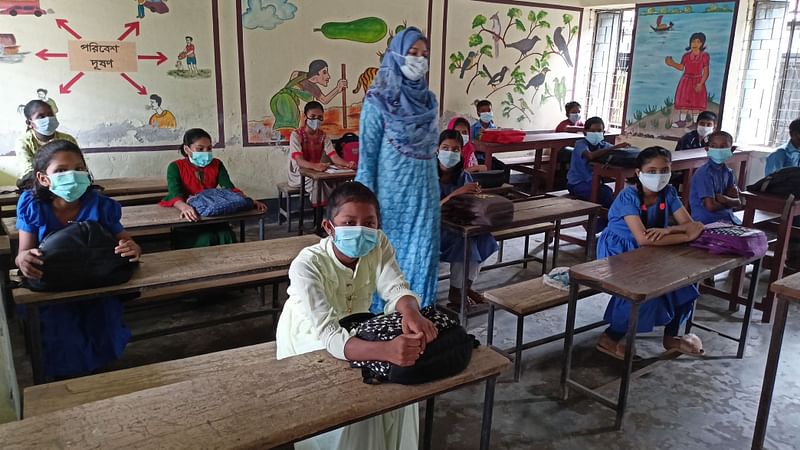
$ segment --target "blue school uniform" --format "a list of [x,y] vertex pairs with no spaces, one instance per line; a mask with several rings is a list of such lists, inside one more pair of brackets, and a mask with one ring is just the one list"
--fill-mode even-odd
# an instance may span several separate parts
[[723,194],[735,185],[735,181],[733,171],[724,164],[718,164],[710,160],[705,164],[696,170],[692,178],[690,194],[690,205],[692,218],[697,221],[707,224],[719,221],[726,221],[738,224],[741,222],[734,216],[731,208],[726,208],[713,212],[707,210],[703,202],[706,197],[714,198],[716,194]]
[[[441,232],[440,257],[441,261],[452,263],[455,262],[463,262],[463,254],[464,250],[463,237],[459,234],[443,228]],[[478,263],[482,263],[498,250],[498,244],[490,233],[480,235],[469,238],[470,248],[470,264]],[[455,183],[451,183],[445,184],[440,181],[440,200],[449,195],[457,189],[468,183],[474,182],[471,176],[468,172],[462,172]]]
[[[637,241],[623,219],[627,216],[640,217],[641,205],[636,187],[626,187],[617,197],[611,206],[608,216],[608,226],[598,240],[597,255],[599,259],[633,250],[639,247]],[[684,322],[691,314],[695,300],[700,296],[696,286],[687,286],[640,304],[637,332],[650,332],[654,327],[670,324],[674,321],[678,324]],[[604,318],[610,325],[607,333],[614,338],[619,338],[627,333],[628,325],[631,309],[631,303],[617,296],[612,296],[606,310]],[[661,201],[649,207],[647,213],[648,223],[645,227],[667,227],[670,215],[681,208],[682,204],[674,187],[668,185],[665,189],[663,201],[666,207],[665,220],[662,224],[654,224]]]
[[[122,321],[123,305],[117,298],[109,297],[40,307],[41,335],[43,352],[44,372],[47,377],[65,377],[91,373],[120,357],[132,334]],[[48,235],[65,227],[58,219],[53,211],[52,202],[35,199],[32,191],[25,191],[20,197],[17,207],[17,219],[16,226],[18,230],[34,234],[40,242]],[[75,221],[97,221],[115,235],[125,230],[121,224],[121,206],[117,202],[100,194],[91,188],[80,199],[81,206]]]
[[496,128],[495,124],[491,121],[488,126],[484,128],[481,121],[477,120],[471,127],[471,135],[473,140],[479,140],[482,130],[487,129],[492,129]]
[[684,134],[679,140],[676,145],[675,150],[676,151],[701,148],[706,146],[708,142],[708,138],[700,138],[698,131],[691,131],[691,132]]
[[789,167],[800,167],[800,150],[790,143],[792,142],[788,142],[777,149],[767,158],[765,170],[765,177],[781,169]]

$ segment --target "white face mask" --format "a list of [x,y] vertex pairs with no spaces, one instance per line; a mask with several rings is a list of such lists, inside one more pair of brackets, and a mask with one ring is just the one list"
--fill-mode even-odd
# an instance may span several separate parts
[[669,183],[671,176],[671,171],[663,174],[656,174],[640,173],[638,176],[639,181],[640,181],[643,187],[652,192],[659,192],[665,188]]
[[461,134],[462,146],[462,147],[469,143],[469,134]]
[[581,114],[579,113],[573,113],[569,114],[569,121],[573,124],[577,124],[581,119]]
[[416,81],[422,79],[428,71],[428,58],[421,56],[406,55],[405,58],[404,64],[400,67],[401,71],[406,78],[412,81]]
[[448,169],[452,168],[458,164],[461,160],[461,155],[459,152],[455,152],[447,150],[439,150],[438,155],[438,159],[442,166]]
[[710,134],[714,131],[714,127],[701,126],[697,126],[697,131],[698,135],[702,138],[704,138]]
[[307,119],[306,121],[306,125],[312,130],[316,130],[319,128],[321,120],[317,119]]

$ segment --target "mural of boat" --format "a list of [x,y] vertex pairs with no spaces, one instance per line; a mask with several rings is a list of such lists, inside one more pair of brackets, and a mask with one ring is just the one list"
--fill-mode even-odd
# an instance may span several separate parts
[[674,23],[670,21],[668,25],[663,23],[662,24],[663,16],[659,15],[656,22],[656,26],[650,26],[653,31],[656,32],[664,32],[672,30],[674,26]]
[[23,61],[25,57],[29,52],[20,52],[20,47],[17,43],[14,34],[0,33],[0,62],[9,63],[18,63]]

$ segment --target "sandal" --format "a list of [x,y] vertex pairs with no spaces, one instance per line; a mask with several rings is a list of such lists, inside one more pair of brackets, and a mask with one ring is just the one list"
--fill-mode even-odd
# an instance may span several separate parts
[[[700,357],[705,356],[705,353],[701,339],[695,334],[691,333],[680,337],[673,337],[673,339],[678,341],[677,346],[674,346],[667,348],[667,353],[679,353],[691,356]],[[665,342],[665,349],[667,346]]]

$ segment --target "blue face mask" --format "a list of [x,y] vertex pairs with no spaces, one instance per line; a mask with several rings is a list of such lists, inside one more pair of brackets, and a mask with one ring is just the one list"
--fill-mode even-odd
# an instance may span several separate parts
[[707,151],[708,158],[712,161],[717,164],[722,164],[732,157],[732,152],[731,148],[709,148]]
[[461,160],[461,155],[459,152],[455,152],[447,150],[439,150],[438,155],[438,160],[445,168],[449,169],[457,165]]
[[585,138],[591,145],[595,146],[599,144],[604,140],[604,133],[602,132],[587,132],[584,134],[586,134]]
[[364,256],[371,252],[376,246],[378,242],[378,229],[361,226],[338,226],[334,228],[334,235],[333,240],[334,244],[339,251],[350,258],[359,258]]
[[205,167],[209,165],[213,159],[213,154],[211,151],[205,152],[193,151],[190,156],[190,162],[194,165],[198,167]]
[[54,116],[48,116],[50,117],[45,117],[31,121],[34,126],[34,129],[40,134],[44,136],[52,136],[56,131],[59,125],[58,119]]
[[49,189],[54,194],[70,203],[79,199],[86,191],[91,184],[91,181],[88,172],[82,171],[67,171],[65,172],[55,173],[48,176],[51,184]]
[[489,112],[484,112],[479,114],[480,121],[487,124],[492,122],[493,118],[493,113]]

